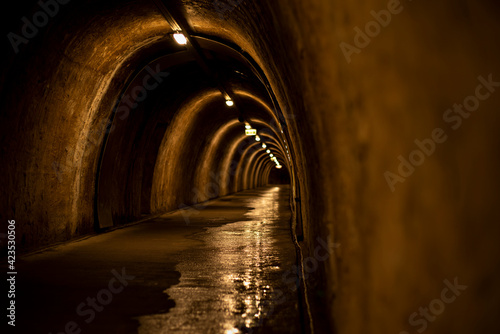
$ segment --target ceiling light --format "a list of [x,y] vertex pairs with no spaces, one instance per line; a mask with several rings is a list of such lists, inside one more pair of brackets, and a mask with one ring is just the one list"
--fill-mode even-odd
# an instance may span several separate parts
[[261,139],[257,134],[255,137],[255,139],[258,143]]
[[272,154],[270,154],[271,159],[273,157],[275,156]]
[[247,123],[245,126],[246,129],[251,129],[251,125]]
[[283,167],[281,165],[277,165],[276,167],[277,169],[281,169]]
[[269,149],[265,152],[267,153],[271,153],[271,151]]
[[263,147],[265,149],[267,146],[264,142],[262,145],[262,149]]
[[187,40],[183,33],[175,33],[173,36],[177,43],[181,45],[185,45],[187,44]]
[[226,100],[226,105],[230,107],[234,105],[234,103],[231,99],[227,99],[229,100]]

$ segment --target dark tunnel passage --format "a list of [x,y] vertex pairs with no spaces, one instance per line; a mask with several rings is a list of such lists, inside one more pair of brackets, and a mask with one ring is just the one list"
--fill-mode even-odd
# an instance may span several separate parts
[[279,170],[274,169],[269,173],[268,184],[289,184],[290,182],[290,176],[287,170]]
[[500,155],[500,62],[500,6],[494,0],[432,1],[391,0],[335,1],[163,0],[19,0],[2,11],[3,43],[0,89],[1,228],[2,268],[9,282],[3,302],[9,332],[88,333],[400,333],[499,333],[497,318],[500,307],[500,211]]

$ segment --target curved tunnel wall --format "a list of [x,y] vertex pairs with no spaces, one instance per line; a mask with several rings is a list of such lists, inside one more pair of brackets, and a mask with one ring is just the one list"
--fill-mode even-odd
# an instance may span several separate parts
[[[140,75],[133,81],[138,69],[146,66],[154,72],[158,72],[158,66],[168,73],[168,67],[192,61],[190,54],[174,54],[181,50],[167,34],[170,28],[152,4],[110,2],[105,5],[94,6],[89,2],[67,6],[65,16],[56,17],[49,30],[51,38],[44,44],[28,44],[22,56],[36,55],[38,61],[32,62],[23,58],[14,58],[18,63],[26,60],[35,76],[17,79],[21,82],[5,92],[5,96],[16,96],[29,87],[45,96],[32,96],[37,102],[34,108],[6,99],[5,108],[39,111],[39,124],[6,115],[5,128],[9,128],[12,122],[23,122],[18,126],[38,139],[19,143],[19,147],[32,147],[30,155],[24,158],[17,153],[18,169],[44,171],[44,186],[40,184],[35,172],[27,175],[18,200],[14,199],[7,206],[14,211],[21,212],[19,205],[26,206],[24,199],[32,198],[24,220],[38,222],[32,227],[19,227],[26,247],[62,240],[92,231],[97,220],[100,227],[106,227],[137,219],[144,212],[176,209],[182,203],[190,204],[215,197],[204,195],[206,185],[190,183],[196,170],[198,154],[209,146],[188,136],[186,143],[199,144],[198,151],[179,149],[166,160],[163,145],[157,149],[151,142],[153,133],[157,141],[163,131],[174,138],[184,132],[204,130],[201,120],[194,112],[208,111],[211,107],[199,101],[189,119],[199,122],[193,126],[169,126],[170,118],[183,112],[180,100],[188,104],[199,96],[185,96],[189,88],[195,92],[204,87],[178,87],[172,77],[160,76],[161,86],[147,91],[147,99],[132,109],[129,104],[140,102],[130,98],[124,103],[125,97],[134,96],[134,88],[143,88],[145,84]],[[183,98],[164,100],[163,113],[151,111],[157,108],[151,100],[158,99],[162,90],[168,90],[167,95]],[[150,61],[170,52],[175,59],[166,64]],[[219,171],[199,169],[199,182]],[[168,167],[167,160],[177,167],[161,177],[159,165]],[[258,95],[236,86],[234,91],[246,94],[243,99]],[[143,170],[147,153],[153,157],[147,172]],[[56,206],[45,207],[37,201],[43,198]],[[221,195],[240,190],[240,185],[230,190],[222,189]],[[181,180],[178,186],[169,185],[167,179]],[[147,207],[147,196],[152,196],[151,211]],[[226,108],[220,95],[217,108]],[[272,115],[265,115],[263,122],[277,118]],[[56,54],[43,53],[49,49],[62,51]],[[264,96],[255,100],[261,104],[268,98]],[[48,70],[44,72],[35,71],[40,65]],[[237,119],[237,113],[226,117],[232,120]],[[102,184],[96,185],[96,172]],[[123,91],[127,81],[130,91]],[[150,181],[153,186],[150,191],[146,190]],[[155,81],[150,79],[145,85],[151,85]],[[55,71],[50,64],[59,64]],[[85,87],[90,91],[81,91],[80,87]],[[42,154],[44,158],[38,159],[36,154]],[[206,112],[208,125],[210,112]],[[180,169],[187,174],[178,175]],[[155,171],[151,177],[152,163]],[[203,189],[197,193],[191,189]],[[59,115],[55,110],[65,111]],[[94,211],[95,202],[99,210]],[[187,168],[179,169],[184,163]],[[222,122],[212,127],[222,126]],[[63,193],[70,196],[55,195]],[[130,108],[121,109],[125,105]]]
[[[429,332],[472,333],[497,329],[494,311],[500,309],[499,273],[498,244],[500,214],[497,209],[500,165],[498,135],[500,95],[491,83],[477,111],[465,117],[454,116],[452,124],[442,118],[445,112],[474,93],[482,79],[499,82],[498,42],[500,26],[496,19],[499,7],[494,1],[391,2],[374,0],[358,2],[317,1],[313,3],[293,0],[284,2],[248,1],[221,15],[209,1],[173,1],[168,4],[196,34],[228,42],[253,60],[269,83],[264,83],[266,93],[273,92],[276,104],[266,102],[270,111],[279,106],[286,125],[282,139],[287,141],[292,158],[289,168],[293,187],[295,222],[302,224],[304,258],[313,257],[320,238],[332,240],[332,253],[308,279],[310,301],[316,323],[329,318],[338,333],[387,333],[413,329],[408,323],[408,316],[441,292],[443,280],[457,278],[470,289],[429,327]],[[7,163],[0,179],[3,190],[10,195],[1,205],[2,223],[15,216],[18,226],[19,246],[36,247],[93,232],[96,221],[96,180],[107,124],[126,84],[139,69],[165,53],[180,51],[168,35],[170,28],[153,3],[132,1],[75,1],[65,5],[57,16],[15,55],[9,43],[9,59],[2,70],[2,144],[0,155]],[[109,201],[111,224],[129,221],[147,210],[149,196],[152,212],[174,209],[183,202],[193,202],[192,189],[211,179],[210,172],[243,169],[232,161],[240,161],[236,136],[219,164],[215,163],[196,179],[186,179],[204,162],[196,160],[208,146],[202,140],[216,131],[201,123],[190,128],[194,151],[178,150],[174,159],[167,159],[165,142],[175,130],[167,117],[147,126],[152,137],[136,136],[145,128],[133,123],[110,132],[124,153],[116,164],[117,177],[112,179]],[[216,88],[202,85],[171,103],[150,108],[170,117],[186,108],[209,119],[210,109],[225,106],[208,97]],[[444,129],[447,140],[412,173],[399,172],[401,160],[418,149],[414,140],[429,138],[434,129]],[[391,3],[394,8],[390,23],[347,57],[340,46],[344,42],[355,46],[355,27],[362,27],[374,20],[371,11],[386,10]],[[220,195],[260,184],[269,167],[261,162],[260,173],[255,178],[225,176]],[[172,192],[167,191],[168,178],[164,169],[173,161],[184,169]],[[387,171],[405,175],[392,189],[384,176]],[[264,108],[256,108],[262,122],[271,122]],[[39,9],[34,1],[18,2],[25,8]],[[135,147],[125,138],[125,134],[140,141]],[[10,20],[14,28],[20,25],[17,16]],[[270,99],[259,88],[257,93],[263,100]],[[168,96],[183,92],[175,89]],[[208,194],[195,200],[209,199]]]

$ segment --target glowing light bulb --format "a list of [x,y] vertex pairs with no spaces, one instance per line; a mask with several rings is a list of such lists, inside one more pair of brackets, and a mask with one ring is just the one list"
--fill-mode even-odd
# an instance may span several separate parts
[[247,129],[251,129],[251,125],[250,124],[246,124],[245,127]]
[[177,43],[181,45],[185,45],[187,44],[187,40],[185,36],[181,33],[175,33],[173,36]]
[[266,153],[270,153],[272,152],[268,149],[267,151],[266,149]]
[[258,143],[260,140],[261,140],[259,136],[257,135],[256,134],[255,139]]
[[265,149],[267,146],[264,142],[262,145],[262,149],[263,147]]
[[226,105],[230,107],[234,105],[234,103],[231,99],[227,99],[229,100],[226,100]]

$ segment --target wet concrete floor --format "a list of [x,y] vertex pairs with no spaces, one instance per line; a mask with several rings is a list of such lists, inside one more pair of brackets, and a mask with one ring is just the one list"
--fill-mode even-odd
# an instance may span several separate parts
[[301,328],[297,293],[291,289],[290,276],[283,275],[296,263],[296,254],[290,231],[289,187],[281,186],[242,192],[187,209],[164,215],[149,221],[77,241],[64,244],[35,254],[26,255],[17,259],[16,328],[14,333],[141,333],[301,333]]

